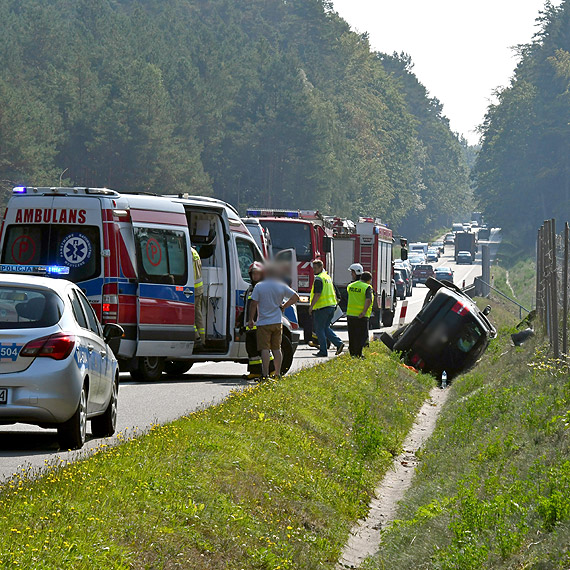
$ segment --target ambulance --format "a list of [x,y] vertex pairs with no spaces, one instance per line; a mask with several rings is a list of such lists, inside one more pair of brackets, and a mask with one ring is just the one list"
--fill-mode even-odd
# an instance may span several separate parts
[[[211,198],[181,195],[165,196],[118,192],[107,188],[61,187],[15,187],[6,209],[0,235],[0,263],[23,265],[52,265],[70,267],[66,278],[78,284],[88,298],[101,322],[120,324],[126,332],[113,348],[123,370],[129,371],[135,380],[158,380],[164,372],[171,375],[184,374],[196,361],[229,361],[247,363],[243,317],[244,295],[249,283],[248,268],[253,261],[263,261],[261,252],[237,213],[230,204]],[[196,346],[194,276],[191,247],[197,250],[201,259],[204,287],[201,306],[205,322],[205,343]],[[295,308],[290,308],[284,317],[283,371],[290,367],[299,339],[299,329]]]

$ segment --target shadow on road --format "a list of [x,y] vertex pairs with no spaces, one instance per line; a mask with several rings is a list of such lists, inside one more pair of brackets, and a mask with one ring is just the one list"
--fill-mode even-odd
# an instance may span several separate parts
[[125,376],[121,375],[120,382],[121,385],[144,385],[142,386],[185,384],[202,383],[206,382],[222,386],[243,386],[248,385],[248,381],[244,380],[241,375],[215,374],[190,374],[175,376],[165,376],[161,380],[144,382],[131,380],[129,376]]

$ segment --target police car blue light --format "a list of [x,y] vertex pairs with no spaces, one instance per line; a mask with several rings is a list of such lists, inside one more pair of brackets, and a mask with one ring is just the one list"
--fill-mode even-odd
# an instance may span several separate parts
[[50,266],[38,265],[29,265],[7,264],[0,264],[0,273],[12,273],[36,275],[68,275],[70,270],[68,266],[60,266],[54,265]]
[[27,188],[23,186],[18,186],[13,188],[13,193],[16,194],[26,194],[27,192]]

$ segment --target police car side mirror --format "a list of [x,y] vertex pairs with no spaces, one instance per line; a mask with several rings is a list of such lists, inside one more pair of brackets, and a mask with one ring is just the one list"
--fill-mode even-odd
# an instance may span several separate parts
[[483,312],[484,315],[487,316],[490,314],[491,310],[491,306],[487,305],[482,312]]
[[104,325],[103,332],[103,337],[106,343],[113,339],[122,337],[124,334],[124,330],[121,326],[114,323],[108,323]]

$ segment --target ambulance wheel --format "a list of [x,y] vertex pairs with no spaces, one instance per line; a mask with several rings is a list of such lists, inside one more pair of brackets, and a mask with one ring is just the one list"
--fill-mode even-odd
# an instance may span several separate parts
[[164,364],[165,366],[164,358],[158,357],[140,357],[137,359],[136,368],[131,369],[130,374],[133,380],[138,381],[156,381],[160,379],[164,370]]
[[165,362],[165,366],[164,370],[168,376],[178,376],[182,375],[188,371],[192,367],[193,363],[192,361],[183,360],[179,361],[172,361],[170,360]]
[[287,373],[292,365],[294,353],[293,348],[291,341],[289,337],[283,334],[282,338],[281,349],[283,358],[282,362],[281,373],[282,375]]

